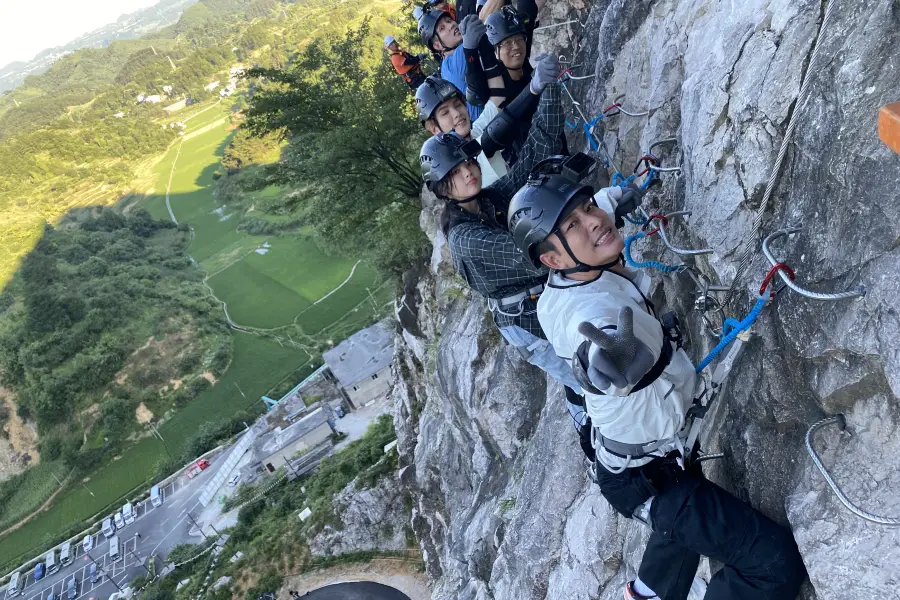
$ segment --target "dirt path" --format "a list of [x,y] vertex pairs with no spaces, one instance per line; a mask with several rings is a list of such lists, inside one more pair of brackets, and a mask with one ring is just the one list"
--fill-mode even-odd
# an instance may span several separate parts
[[278,600],[291,600],[289,590],[297,591],[301,596],[305,593],[331,584],[356,581],[370,581],[392,587],[404,593],[412,600],[430,600],[431,592],[427,576],[417,569],[421,563],[400,558],[378,558],[366,563],[347,564],[294,576],[287,577],[282,587],[277,594]]

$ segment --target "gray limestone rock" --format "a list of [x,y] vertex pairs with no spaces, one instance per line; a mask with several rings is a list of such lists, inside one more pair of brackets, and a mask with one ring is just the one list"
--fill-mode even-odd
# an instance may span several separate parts
[[398,551],[407,549],[407,533],[409,526],[409,516],[406,506],[406,494],[396,477],[384,476],[372,488],[362,488],[356,479],[335,496],[332,507],[343,525],[339,528],[327,525],[309,543],[310,552],[315,556],[331,556],[362,551]]
[[[895,598],[900,564],[900,530],[866,522],[845,509],[827,487],[803,447],[806,428],[827,414],[846,413],[852,438],[827,429],[816,436],[816,448],[848,496],[867,511],[900,518],[897,422],[900,416],[900,324],[895,303],[900,294],[900,202],[900,158],[881,144],[874,132],[878,107],[896,100],[900,84],[900,7],[896,0],[839,3],[829,30],[819,32],[825,4],[814,0],[681,0],[550,0],[541,16],[542,26],[575,18],[582,22],[540,32],[535,49],[574,56],[592,78],[567,84],[589,119],[617,100],[628,110],[649,114],[605,118],[597,130],[625,174],[654,141],[673,137],[678,141],[655,150],[664,165],[683,168],[644,200],[648,209],[692,211],[687,225],[672,225],[672,239],[685,248],[709,247],[713,253],[694,262],[696,269],[713,282],[731,283],[745,242],[756,248],[727,316],[741,318],[751,307],[768,264],[758,251],[760,236],[799,222],[803,230],[774,244],[776,255],[794,268],[798,284],[817,291],[867,289],[864,299],[822,302],[785,291],[765,312],[705,426],[705,448],[727,452],[727,460],[706,463],[707,476],[793,530],[811,578],[803,599]],[[412,525],[420,542],[436,600],[561,600],[565,598],[620,598],[623,582],[635,577],[648,531],[612,512],[588,478],[558,387],[503,346],[482,301],[455,276],[434,218],[436,200],[426,194],[421,223],[435,245],[430,268],[418,273],[418,282],[404,281],[406,293],[416,298],[416,321],[398,338],[394,400],[403,484],[414,497]],[[694,283],[683,274],[658,278],[653,300],[678,311],[688,333],[690,354],[698,362],[716,342],[693,309]],[[755,235],[754,221],[791,115],[799,119],[777,184]],[[672,263],[680,260],[655,238],[642,241],[637,253]],[[715,565],[703,561],[691,597],[700,599]],[[821,34],[822,61],[814,72],[807,73],[811,48]],[[812,77],[808,103],[799,109],[795,101],[804,76]],[[587,147],[578,127],[570,135],[570,148]],[[569,118],[576,114],[566,99]]]

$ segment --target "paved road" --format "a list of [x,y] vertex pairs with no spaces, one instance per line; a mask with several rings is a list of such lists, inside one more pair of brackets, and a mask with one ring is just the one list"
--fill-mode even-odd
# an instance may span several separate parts
[[394,588],[373,582],[354,582],[352,583],[342,583],[323,587],[300,596],[301,600],[410,600],[408,596]]
[[[109,577],[123,586],[138,575],[146,572],[142,566],[150,555],[155,555],[162,559],[174,546],[184,543],[199,543],[201,538],[189,535],[191,519],[199,514],[199,497],[204,485],[212,476],[216,469],[215,461],[225,454],[221,452],[210,459],[211,466],[190,480],[183,476],[178,477],[161,490],[162,505],[154,508],[149,501],[136,505],[136,521],[117,532],[121,548],[119,560],[114,562],[109,558],[109,541],[100,533],[93,535],[93,548],[86,554],[80,541],[72,546],[73,561],[56,573],[34,582],[32,571],[21,573],[26,579],[26,586],[19,598],[23,600],[49,600],[62,592],[62,599],[66,600],[65,583],[74,575],[79,584],[76,600],[83,598],[108,598],[116,589]],[[89,566],[95,561],[103,575],[100,582],[89,582]],[[3,589],[0,598],[10,600],[7,589]],[[157,559],[156,567],[161,569],[162,561]]]

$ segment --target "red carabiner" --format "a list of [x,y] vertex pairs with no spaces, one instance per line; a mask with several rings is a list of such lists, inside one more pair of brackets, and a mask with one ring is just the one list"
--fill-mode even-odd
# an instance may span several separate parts
[[[648,154],[640,158],[637,163],[633,171],[638,176],[642,176],[650,170],[649,165],[658,166],[659,161],[654,155]],[[648,166],[644,170],[639,173],[637,172],[643,163]]]
[[[617,109],[621,107],[621,104],[617,103],[614,103],[606,108],[602,111],[605,116],[609,111],[613,109]],[[611,115],[606,115],[609,116],[613,116]],[[615,113],[613,114],[617,114],[619,113]]]
[[[647,231],[648,226],[649,227],[653,220],[658,219],[662,225],[668,225],[668,221],[667,217],[659,213],[652,213],[649,217],[646,223],[642,226],[642,230]],[[660,227],[656,227],[656,228],[648,232],[647,232],[646,236],[649,237],[659,232]]]
[[778,271],[785,271],[791,281],[795,280],[795,275],[792,269],[786,263],[777,263],[770,269],[764,278],[759,291],[760,296],[762,296],[770,284],[773,278]]

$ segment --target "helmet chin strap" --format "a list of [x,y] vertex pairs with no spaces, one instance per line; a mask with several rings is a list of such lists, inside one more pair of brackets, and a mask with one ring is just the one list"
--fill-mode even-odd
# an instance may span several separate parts
[[584,273],[596,271],[600,272],[598,276],[607,270],[623,262],[623,255],[620,253],[613,261],[598,265],[590,265],[583,262],[575,256],[564,235],[557,229],[552,232],[559,238],[564,249],[571,259],[575,262],[575,266],[567,269],[556,270],[556,272],[564,276],[575,273]]

